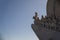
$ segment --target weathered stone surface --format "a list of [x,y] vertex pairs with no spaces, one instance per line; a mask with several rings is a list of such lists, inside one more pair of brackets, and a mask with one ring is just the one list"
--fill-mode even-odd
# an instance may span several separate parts
[[41,19],[39,19],[37,12],[35,12],[35,16],[33,16],[34,22],[35,23],[31,25],[32,28],[36,34],[39,39],[40,40],[60,40],[60,3],[59,5],[60,0],[48,0],[47,5],[47,16],[43,17],[43,15]]

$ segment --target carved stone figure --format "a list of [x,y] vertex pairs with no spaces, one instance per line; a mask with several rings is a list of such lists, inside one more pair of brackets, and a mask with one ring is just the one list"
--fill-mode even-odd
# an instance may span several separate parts
[[34,23],[38,25],[40,22],[37,12],[35,12],[35,16],[33,16],[34,22]]
[[36,34],[38,36],[39,40],[60,40],[60,0],[48,0],[47,3],[47,14],[44,18],[43,15],[41,19],[39,19],[37,12],[35,12],[35,16],[33,16],[34,22],[34,24],[32,24],[32,28]]
[[33,16],[34,21],[35,20],[39,20],[39,18],[37,12],[35,12],[35,16]]

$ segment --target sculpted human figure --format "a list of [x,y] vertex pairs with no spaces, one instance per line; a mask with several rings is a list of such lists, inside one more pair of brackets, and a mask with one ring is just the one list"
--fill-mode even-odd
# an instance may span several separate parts
[[35,12],[35,16],[33,16],[34,21],[35,20],[39,20],[39,18],[37,12]]
[[35,16],[33,16],[34,22],[34,24],[39,24],[40,22],[37,12],[35,12]]

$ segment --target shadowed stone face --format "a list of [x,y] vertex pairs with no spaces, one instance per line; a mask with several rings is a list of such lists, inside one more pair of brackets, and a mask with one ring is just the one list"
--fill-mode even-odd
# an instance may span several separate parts
[[59,2],[60,4],[60,0],[56,0]]
[[57,19],[59,19],[60,21],[60,0],[55,0],[57,1],[53,0],[48,0],[47,5],[47,16],[49,17],[53,16],[52,17],[55,15]]
[[55,5],[55,14],[58,19],[60,19],[60,0],[57,0],[56,4]]
[[51,37],[49,40],[53,40]]
[[58,3],[60,6],[60,0],[56,0]]

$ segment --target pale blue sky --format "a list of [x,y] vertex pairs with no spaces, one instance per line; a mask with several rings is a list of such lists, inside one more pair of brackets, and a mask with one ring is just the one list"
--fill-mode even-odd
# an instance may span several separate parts
[[35,12],[38,12],[40,19],[42,14],[43,15],[45,16],[46,14],[46,4],[47,0],[0,0],[0,33],[2,36],[3,40],[38,40],[38,39],[31,27],[31,25],[33,22],[32,16],[33,17]]

